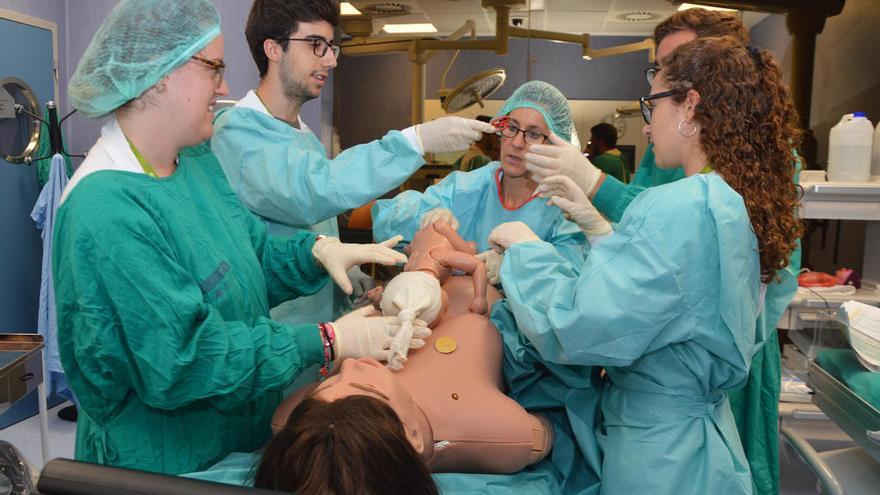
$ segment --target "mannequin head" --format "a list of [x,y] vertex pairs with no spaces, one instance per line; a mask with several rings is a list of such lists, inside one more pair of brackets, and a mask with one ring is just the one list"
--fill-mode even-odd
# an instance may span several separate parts
[[360,493],[364,494],[403,493],[432,495],[439,494],[427,467],[406,436],[402,423],[394,409],[382,400],[366,395],[351,395],[328,402],[312,395],[299,404],[292,412],[284,428],[273,436],[266,448],[256,472],[254,486],[303,494],[339,494]]

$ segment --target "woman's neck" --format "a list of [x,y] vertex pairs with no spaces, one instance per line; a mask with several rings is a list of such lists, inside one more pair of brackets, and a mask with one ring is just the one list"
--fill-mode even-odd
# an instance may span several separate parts
[[519,177],[511,177],[502,173],[501,186],[501,195],[504,205],[508,207],[517,207],[528,201],[532,196],[537,185],[527,174]]
[[168,125],[167,119],[150,118],[149,114],[134,113],[134,111],[117,112],[116,117],[124,135],[134,146],[154,170],[159,177],[167,177],[173,174],[177,167],[176,160],[181,147],[177,143],[173,126]]
[[699,147],[694,147],[685,159],[683,165],[686,176],[690,177],[699,173],[709,164],[708,158],[704,151]]

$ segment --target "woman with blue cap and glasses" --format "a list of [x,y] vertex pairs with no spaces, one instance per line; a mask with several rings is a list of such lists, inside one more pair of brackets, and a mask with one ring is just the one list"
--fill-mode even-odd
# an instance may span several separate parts
[[488,236],[494,227],[502,223],[517,220],[524,222],[542,238],[557,247],[563,255],[573,263],[582,261],[584,254],[584,238],[577,226],[563,218],[562,212],[536,197],[535,192],[537,185],[525,167],[525,154],[532,145],[545,143],[552,133],[568,141],[574,140],[574,128],[567,99],[557,88],[543,81],[529,81],[515,90],[495,117],[494,122],[501,137],[500,161],[493,162],[472,172],[455,172],[424,192],[406,191],[392,199],[377,201],[372,210],[374,239],[382,239],[400,234],[408,242],[421,227],[439,220],[447,220],[465,240],[476,242],[480,257],[486,262],[491,284],[497,284],[501,255],[489,249]]
[[[166,473],[183,473],[205,468],[230,452],[255,450],[270,436],[269,421],[286,388],[305,367],[323,364],[325,369],[345,357],[382,357],[400,321],[395,318],[375,317],[363,312],[347,315],[332,323],[286,325],[267,318],[271,303],[317,292],[331,277],[344,286],[346,270],[356,264],[375,261],[389,265],[406,259],[386,246],[345,244],[304,232],[282,238],[267,236],[264,224],[241,205],[205,141],[211,137],[215,98],[226,94],[220,17],[210,0],[123,0],[116,6],[94,36],[69,84],[72,105],[90,117],[113,114],[65,191],[57,216],[53,261],[62,363],[79,402],[76,455],[79,460]],[[429,331],[420,323],[412,346],[421,345]]]
[[743,47],[735,38],[727,37],[697,39],[681,45],[665,60],[641,106],[659,167],[668,168],[683,164],[687,178],[644,191],[632,202],[613,232],[575,181],[565,175],[546,178],[541,188],[587,232],[593,247],[582,265],[573,266],[523,224],[509,223],[494,229],[489,240],[506,249],[500,278],[519,329],[546,362],[604,366],[608,380],[601,397],[602,418],[598,435],[603,452],[601,485],[604,493],[698,494],[719,493],[753,493],[753,483],[726,394],[743,385],[753,356],[767,338],[756,323],[761,315],[766,286],[787,263],[801,229],[796,217],[797,191],[792,181],[791,144],[797,141],[794,109],[777,60],[765,51]]

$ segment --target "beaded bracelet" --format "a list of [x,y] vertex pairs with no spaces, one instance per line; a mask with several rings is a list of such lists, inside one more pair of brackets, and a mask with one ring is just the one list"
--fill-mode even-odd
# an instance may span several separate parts
[[334,345],[335,341],[335,333],[331,324],[319,323],[318,326],[323,344],[324,364],[320,370],[320,373],[323,378],[327,378],[329,375],[331,365],[335,357]]

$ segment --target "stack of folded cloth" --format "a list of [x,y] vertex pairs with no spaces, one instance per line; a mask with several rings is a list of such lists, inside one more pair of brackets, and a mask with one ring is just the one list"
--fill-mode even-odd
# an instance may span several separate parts
[[838,311],[838,316],[847,326],[847,335],[850,346],[855,352],[858,359],[868,370],[876,372],[880,371],[880,308],[854,301],[846,301]]

